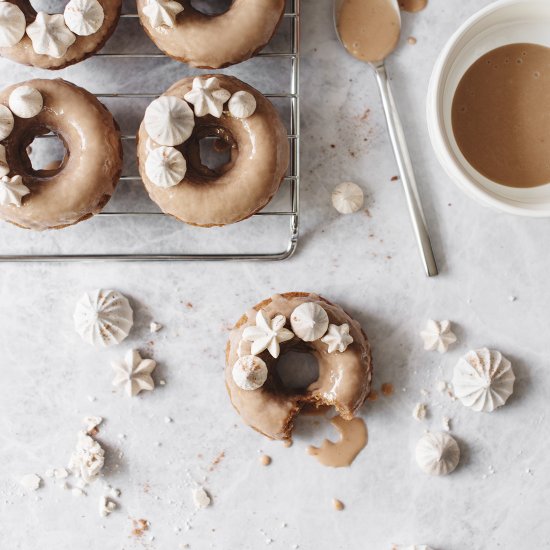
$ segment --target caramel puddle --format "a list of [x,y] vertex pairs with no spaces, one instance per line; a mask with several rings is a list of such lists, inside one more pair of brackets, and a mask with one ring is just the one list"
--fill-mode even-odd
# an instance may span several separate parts
[[417,12],[422,10],[426,8],[428,0],[399,0],[399,5],[402,10],[409,12]]
[[316,457],[319,462],[325,466],[336,467],[341,467],[350,466],[356,457],[367,444],[368,440],[368,431],[366,425],[362,418],[355,418],[348,421],[338,416],[330,421],[340,434],[340,440],[336,443],[326,439],[322,443],[321,447],[310,446],[306,449],[308,454]]

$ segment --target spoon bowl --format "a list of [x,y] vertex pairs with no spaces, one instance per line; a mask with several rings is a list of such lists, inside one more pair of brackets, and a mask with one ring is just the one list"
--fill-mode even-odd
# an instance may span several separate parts
[[[357,59],[370,65],[374,70],[381,97],[391,142],[398,167],[402,184],[404,189],[414,234],[420,250],[425,272],[430,277],[439,273],[433,252],[425,218],[421,204],[412,163],[408,149],[405,136],[391,89],[385,65],[385,58],[393,52],[398,43],[401,27],[401,17],[397,0],[334,0],[334,23],[337,36],[346,50]],[[353,8],[358,11],[353,13]]]

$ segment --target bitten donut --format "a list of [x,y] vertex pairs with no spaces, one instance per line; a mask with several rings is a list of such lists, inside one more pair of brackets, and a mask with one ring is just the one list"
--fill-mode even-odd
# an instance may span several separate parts
[[[240,318],[231,332],[226,349],[225,381],[231,402],[246,424],[272,439],[285,439],[290,437],[294,418],[305,405],[324,406],[333,406],[342,418],[351,420],[370,392],[372,373],[371,349],[366,336],[358,322],[354,320],[339,306],[315,294],[293,292],[274,296],[260,303]],[[277,360],[280,355],[289,351],[310,353],[318,360],[319,378],[304,390],[296,392],[285,387],[276,371]]]
[[66,5],[63,14],[50,14],[35,11],[29,0],[1,0],[0,5],[0,56],[7,58],[19,63],[46,69],[60,69],[81,61],[97,52],[114,32],[119,19],[122,0],[70,0]]
[[[61,79],[50,80],[36,79],[8,87],[0,93],[0,218],[24,228],[38,230],[59,229],[89,218],[103,208],[113,193],[120,176],[122,165],[122,147],[118,128],[110,112],[89,92]],[[66,151],[61,163],[38,170],[34,170],[26,149],[36,137],[50,132],[55,133],[65,146]]]
[[172,0],[137,0],[137,6],[141,24],[158,48],[171,57],[197,68],[218,69],[247,60],[254,55],[266,45],[274,34],[283,16],[285,8],[285,0],[234,0],[227,12],[217,15],[206,15],[196,10],[191,4],[191,0],[183,0],[179,2]]
[[[289,145],[286,130],[275,108],[261,93],[236,78],[224,75],[207,75],[199,77],[188,77],[176,83],[164,94],[149,105],[138,133],[138,151],[139,171],[150,197],[166,213],[189,224],[206,227],[227,225],[246,219],[264,207],[278,190],[287,170],[289,159]],[[208,137],[216,137],[218,146],[230,151],[230,162],[215,170],[209,168],[201,162],[200,141]]]

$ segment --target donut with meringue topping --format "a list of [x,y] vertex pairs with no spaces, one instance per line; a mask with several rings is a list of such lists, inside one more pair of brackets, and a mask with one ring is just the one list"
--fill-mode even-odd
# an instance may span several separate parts
[[0,4],[0,55],[15,62],[44,69],[57,70],[82,61],[100,50],[113,33],[119,20],[122,0],[68,0],[63,13],[51,14],[35,10],[29,0],[2,0]]
[[275,33],[284,14],[286,0],[233,0],[228,10],[224,13],[214,15],[203,13],[194,7],[191,0],[137,0],[137,8],[141,24],[156,46],[168,56],[197,68],[218,69],[242,62],[257,54],[271,39]]
[[[231,402],[245,423],[257,431],[272,439],[290,439],[295,417],[306,406],[320,407],[332,406],[343,419],[349,420],[354,417],[370,392],[373,369],[370,346],[366,335],[358,322],[350,317],[341,307],[316,294],[293,292],[273,296],[258,304],[242,316],[232,329],[226,348],[225,382]],[[317,359],[319,371],[318,378],[304,389],[292,389],[285,385],[277,369],[278,359],[287,352],[309,353]]]
[[[8,87],[0,92],[0,218],[24,228],[35,230],[60,229],[87,219],[101,211],[113,194],[122,170],[122,145],[118,127],[111,113],[88,91],[61,79],[35,79]],[[53,133],[66,148],[63,158],[42,168],[34,167],[29,157],[28,148],[36,137]]]
[[[188,224],[205,227],[222,226],[242,221],[265,207],[279,189],[288,168],[290,149],[286,130],[276,109],[260,92],[235,77],[219,74],[185,78],[176,83],[148,106],[138,132],[137,156],[140,174],[151,199],[167,214]],[[214,151],[225,157],[221,164],[209,163],[203,157],[201,148],[205,139],[213,142]]]

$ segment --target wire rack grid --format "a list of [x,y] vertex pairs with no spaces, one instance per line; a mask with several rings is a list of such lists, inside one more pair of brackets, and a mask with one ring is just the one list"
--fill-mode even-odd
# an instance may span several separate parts
[[[265,209],[255,214],[255,218],[288,218],[288,235],[284,249],[273,252],[250,252],[184,253],[64,253],[57,252],[32,254],[22,253],[0,254],[0,262],[67,262],[92,261],[278,261],[290,258],[296,250],[299,236],[300,202],[300,84],[299,80],[300,62],[300,0],[289,0],[283,18],[289,22],[289,51],[268,51],[257,54],[257,58],[287,58],[290,64],[289,90],[283,93],[263,93],[270,100],[283,99],[289,101],[290,109],[289,131],[288,136],[290,147],[290,162],[285,181],[288,185],[290,196],[289,202],[290,208],[273,210]],[[117,209],[100,213],[95,216],[114,218],[167,216],[161,212],[143,212],[130,209]],[[135,53],[99,52],[95,57],[107,59],[140,59],[165,58],[162,52],[145,53]],[[133,100],[141,99],[151,101],[159,96],[159,93],[136,93],[95,93],[100,100],[116,99]],[[141,183],[141,177],[123,173],[119,181]],[[135,142],[136,138],[133,134],[122,133],[121,138],[123,142]],[[121,19],[135,19],[139,17],[136,13],[121,14]],[[190,228],[197,231],[209,231],[201,228]],[[55,136],[41,136],[46,138]]]

